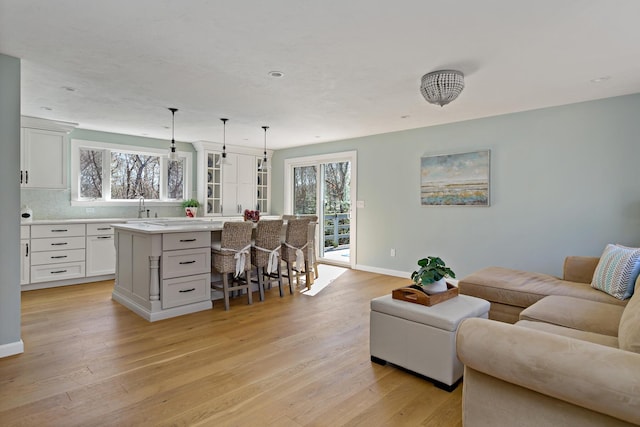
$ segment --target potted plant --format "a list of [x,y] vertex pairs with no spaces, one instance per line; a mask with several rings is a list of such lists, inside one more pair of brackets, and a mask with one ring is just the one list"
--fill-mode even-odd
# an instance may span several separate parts
[[455,278],[455,273],[448,267],[442,259],[438,257],[429,256],[426,258],[420,259],[417,263],[420,268],[411,274],[411,278],[414,283],[413,288],[421,290],[428,294],[443,292],[447,291],[447,284],[445,278]]
[[197,199],[188,199],[183,201],[181,206],[185,209],[185,213],[187,217],[192,217],[192,218],[196,217],[197,213],[197,210],[200,205],[200,204]]

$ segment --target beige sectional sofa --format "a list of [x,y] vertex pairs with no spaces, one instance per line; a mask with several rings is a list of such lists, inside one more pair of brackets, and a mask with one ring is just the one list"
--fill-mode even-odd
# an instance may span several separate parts
[[540,273],[529,272],[498,267],[488,267],[480,270],[460,280],[459,285],[459,293],[477,297],[487,300],[491,303],[489,318],[509,323],[514,323],[518,321],[520,312],[536,302],[549,295],[556,295],[573,297],[623,306],[627,304],[627,300],[622,301],[590,286],[594,272],[599,261],[599,257],[588,257],[570,256],[565,259],[562,278]]
[[[463,321],[457,332],[457,356],[464,365],[463,398],[463,423],[465,427],[486,426],[621,426],[640,425],[640,292],[636,292],[629,300],[620,301],[583,283],[593,272],[598,261],[569,257],[565,266],[564,281],[550,276],[519,272],[510,275],[516,286],[507,286],[505,269],[485,269],[482,275],[476,274],[460,281],[471,285],[465,291],[473,290],[472,296],[480,296],[480,279],[493,288],[484,290],[483,296],[493,298],[494,317],[511,321],[517,311],[519,320],[515,325],[486,319],[468,319]],[[491,272],[499,273],[495,282],[488,279]],[[640,289],[640,277],[635,281],[635,290]],[[573,269],[579,263],[583,268]]]

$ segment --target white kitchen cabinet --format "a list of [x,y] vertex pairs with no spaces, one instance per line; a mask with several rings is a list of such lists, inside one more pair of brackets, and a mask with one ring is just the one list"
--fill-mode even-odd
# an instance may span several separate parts
[[116,256],[116,252],[114,242],[114,228],[109,224],[87,224],[86,237],[86,277],[115,274]]
[[63,189],[67,187],[68,139],[68,133],[73,129],[74,124],[23,117],[21,135],[21,165],[20,183],[22,188],[50,188]]
[[21,238],[20,249],[20,285],[28,284],[30,281],[30,243],[29,239],[30,235],[30,226],[21,226],[20,233]]
[[31,238],[30,283],[35,283],[80,278],[85,276],[85,224],[49,224],[45,225],[31,225]]
[[255,176],[256,170],[256,157],[252,155],[242,154],[228,153],[227,158],[229,162],[222,165],[222,212],[223,216],[231,216],[242,215],[245,209],[255,210],[256,192]]

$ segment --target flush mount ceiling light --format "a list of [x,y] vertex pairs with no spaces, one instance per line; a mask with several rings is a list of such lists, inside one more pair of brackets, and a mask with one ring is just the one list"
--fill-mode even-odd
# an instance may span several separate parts
[[170,160],[177,160],[178,156],[177,155],[175,142],[174,133],[175,128],[174,127],[175,112],[179,110],[176,108],[167,108],[171,111],[172,115],[172,137],[170,149],[169,156],[168,156]]
[[425,99],[430,103],[444,106],[457,98],[464,88],[464,76],[462,72],[454,70],[441,70],[425,74],[422,78],[420,90]]

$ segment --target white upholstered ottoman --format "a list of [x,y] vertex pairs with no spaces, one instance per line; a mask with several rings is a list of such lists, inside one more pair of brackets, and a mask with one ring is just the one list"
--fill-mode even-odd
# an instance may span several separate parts
[[390,294],[371,300],[370,325],[370,353],[372,361],[383,365],[388,362],[427,377],[438,387],[451,391],[455,388],[463,373],[463,366],[456,356],[456,348],[455,335],[459,324],[464,318],[475,317],[487,318],[490,304],[487,300],[465,295],[461,295],[429,307],[418,304],[395,299]]

